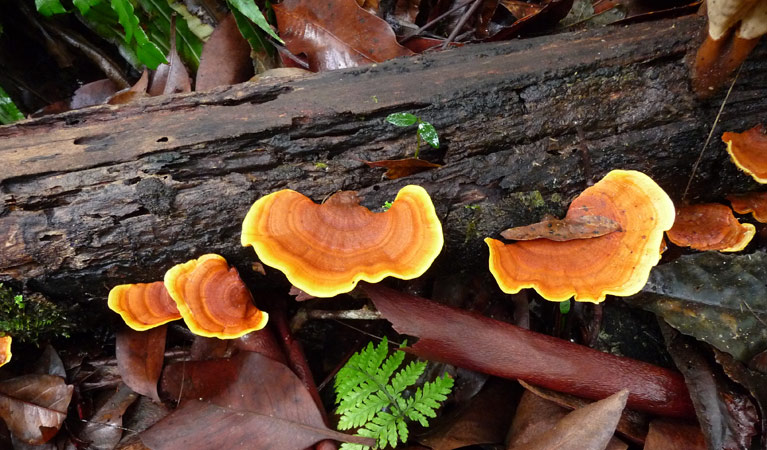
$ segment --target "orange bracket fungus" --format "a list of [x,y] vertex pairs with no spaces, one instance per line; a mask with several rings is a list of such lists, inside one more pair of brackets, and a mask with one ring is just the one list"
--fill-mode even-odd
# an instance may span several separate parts
[[667,233],[669,240],[677,246],[688,247],[698,250],[715,250],[723,252],[733,252],[743,250],[755,235],[755,227],[751,224],[740,224],[729,207],[719,204],[701,204],[682,207],[678,209],[674,225]]
[[755,192],[746,194],[728,196],[727,198],[731,203],[733,210],[740,214],[746,214],[751,213],[756,221],[763,223],[767,223],[767,192]]
[[319,205],[301,194],[291,190],[283,190],[265,196],[254,203],[243,221],[242,245],[253,247],[262,262],[283,272],[294,286],[315,297],[330,297],[351,291],[359,281],[377,282],[388,276],[404,279],[416,278],[425,272],[440,252],[443,244],[442,228],[430,198],[423,187],[411,185],[401,188],[391,207],[384,213],[374,213],[359,204],[359,199],[355,192],[338,192]]
[[692,77],[693,87],[697,94],[704,97],[715,91],[746,58],[758,42],[760,37],[767,33],[767,3],[763,0],[707,0],[708,32],[706,39],[699,49],[693,66]]
[[143,331],[181,318],[175,302],[170,296],[161,280],[157,282],[119,285],[110,290],[108,298],[108,305],[110,309],[120,314],[127,325],[134,330]]
[[576,301],[600,303],[607,295],[630,296],[641,290],[648,278],[650,269],[658,263],[663,233],[672,226],[674,219],[674,205],[666,193],[648,176],[636,171],[613,170],[597,183],[587,189],[573,201],[568,210],[565,220],[574,220],[581,216],[592,215],[606,217],[620,223],[620,230],[594,238],[557,242],[546,239],[538,239],[507,244],[491,238],[484,239],[490,250],[490,270],[503,291],[507,293],[515,293],[525,288],[533,288],[543,297],[552,301],[564,301],[574,296]]
[[11,349],[12,338],[9,336],[2,336],[0,339],[0,366],[2,366],[10,361],[12,356]]
[[749,174],[758,182],[762,184],[767,183],[767,135],[767,131],[764,126],[760,124],[742,133],[728,132],[723,133],[722,139],[727,145],[727,150],[735,164],[742,170]]
[[167,271],[164,278],[165,286],[176,304],[180,313],[190,330],[197,335],[225,339],[236,338],[253,331],[262,329],[267,323],[268,315],[255,306],[251,295],[235,268],[230,268],[224,257],[214,254],[208,254],[174,267]]

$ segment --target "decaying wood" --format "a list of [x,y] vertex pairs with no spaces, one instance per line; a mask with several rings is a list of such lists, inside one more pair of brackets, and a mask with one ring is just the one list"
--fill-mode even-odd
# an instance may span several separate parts
[[[105,297],[109,287],[120,282],[158,280],[170,265],[210,252],[219,252],[244,271],[256,258],[252,250],[239,247],[240,224],[249,206],[261,195],[283,188],[296,189],[319,201],[339,189],[359,189],[367,207],[380,208],[403,184],[422,184],[431,194],[445,226],[446,247],[434,271],[482,270],[487,258],[482,238],[510,227],[535,222],[546,213],[562,214],[572,196],[613,168],[637,169],[652,175],[677,201],[721,102],[721,96],[699,103],[690,92],[686,54],[697,45],[703,21],[691,17],[500,43],[478,45],[287,81],[270,80],[265,84],[243,84],[211,92],[149,99],[132,105],[95,107],[0,128],[0,209],[0,280],[17,279],[62,301]],[[390,126],[383,118],[392,111],[409,111],[436,125],[443,148],[422,150],[422,158],[443,164],[441,168],[391,181],[361,162],[408,157],[415,148],[415,130]],[[742,130],[764,120],[767,109],[767,72],[763,46],[743,68],[718,130]],[[751,181],[730,164],[716,133],[693,186],[693,193],[714,201],[727,193],[754,188]]]

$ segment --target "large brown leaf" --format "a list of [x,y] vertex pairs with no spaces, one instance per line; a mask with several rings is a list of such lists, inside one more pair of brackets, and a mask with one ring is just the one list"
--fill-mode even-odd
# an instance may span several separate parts
[[389,59],[413,54],[409,50],[399,45],[392,30],[386,22],[361,8],[355,0],[330,0],[323,2],[316,2],[309,0],[287,0],[273,6],[277,20],[279,31],[289,50],[295,54],[306,54],[310,70],[321,71],[337,69],[384,61]]
[[[295,450],[301,450],[323,439],[333,439],[373,446],[374,440],[348,435],[328,429],[323,422],[322,415],[312,398],[301,382],[291,370],[284,365],[257,353],[244,352],[227,360],[223,360],[215,369],[238,375],[231,383],[220,383],[217,392],[211,392],[210,402],[191,400],[141,435],[142,441],[153,450],[203,450],[208,449],[217,450],[235,448]],[[190,379],[203,373],[206,378],[216,374],[211,370],[189,373]],[[215,361],[187,362],[188,366],[209,365]],[[191,385],[203,385],[200,381],[190,380]]]
[[205,91],[217,86],[226,86],[246,81],[253,75],[253,67],[250,57],[250,47],[248,43],[239,32],[234,16],[230,13],[216,28],[204,45],[200,59],[200,63],[196,76],[195,91]]
[[[131,406],[139,396],[128,387],[123,382],[103,405],[89,418],[78,434],[78,444],[87,443],[88,450],[109,450],[114,449],[121,439],[123,432],[123,415],[129,406]],[[74,450],[78,449],[73,440],[70,440],[64,450]]]
[[163,325],[146,331],[136,331],[125,327],[117,333],[116,342],[116,357],[120,374],[123,380],[133,391],[159,401],[157,390],[157,383],[161,373],[164,359],[167,325]]
[[390,321],[399,333],[419,337],[417,343],[405,350],[425,359],[435,360],[506,378],[519,379],[548,388],[592,399],[603,398],[625,388],[630,390],[628,405],[632,408],[664,415],[690,417],[694,412],[682,375],[678,373],[646,363],[605,353],[549,336],[536,333],[473,313],[453,308],[377,285],[364,284],[363,288],[383,316]]
[[51,439],[58,431],[66,417],[66,412],[72,396],[73,386],[66,384],[62,377],[51,375],[25,375],[0,382],[0,416],[14,435],[21,441],[29,444],[40,445]]

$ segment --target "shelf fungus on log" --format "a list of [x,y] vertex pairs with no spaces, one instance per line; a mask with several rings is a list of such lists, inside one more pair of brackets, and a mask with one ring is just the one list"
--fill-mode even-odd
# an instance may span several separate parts
[[725,205],[719,204],[700,204],[682,207],[678,209],[674,225],[667,233],[669,240],[677,246],[686,247],[701,251],[712,250],[724,252],[734,252],[743,250],[755,235],[755,227],[751,224],[742,224],[735,218],[731,209]]
[[0,366],[4,365],[10,361],[12,356],[11,349],[12,338],[9,336],[2,336],[0,339]]
[[708,96],[717,90],[748,56],[763,35],[767,33],[767,1],[761,0],[707,0],[708,34],[698,50],[692,69],[692,85],[696,94],[702,97]]
[[752,192],[752,193],[736,195],[731,195],[727,197],[731,204],[734,211],[740,214],[746,214],[750,213],[753,215],[754,219],[761,223],[767,223],[767,192]]
[[175,266],[166,272],[164,279],[166,287],[170,295],[175,301],[179,311],[190,330],[197,335],[225,339],[232,339],[263,328],[268,321],[268,314],[255,306],[251,293],[240,277],[236,269],[230,267],[224,258],[215,254],[207,254],[198,258]]
[[108,296],[108,305],[110,309],[121,315],[125,323],[131,328],[138,331],[143,331],[181,318],[178,308],[166,289],[162,281],[156,282],[118,285],[111,289]]
[[301,194],[291,190],[282,190],[263,197],[254,203],[243,221],[242,246],[253,246],[261,262],[283,272],[294,286],[314,297],[330,297],[351,291],[359,281],[377,282],[388,276],[404,279],[411,279],[422,275],[441,251],[443,244],[442,228],[428,193],[420,186],[409,185],[401,189],[391,207],[384,213],[375,213],[360,205],[356,192],[338,192],[319,205]]
[[525,288],[533,288],[543,297],[552,301],[564,301],[574,296],[576,301],[600,303],[607,295],[628,296],[638,292],[646,284],[650,269],[658,263],[663,233],[673,225],[675,208],[667,194],[648,176],[636,171],[613,170],[594,186],[587,189],[573,201],[568,210],[566,220],[588,215],[607,217],[619,223],[620,230],[594,238],[557,242],[545,239],[538,239],[507,244],[491,238],[484,239],[490,249],[490,270],[503,291],[507,293],[515,293]]
[[767,129],[761,124],[741,133],[731,132],[724,132],[721,140],[727,144],[727,150],[730,155],[733,162],[742,170],[750,175],[759,183],[763,184],[767,183],[767,133]]

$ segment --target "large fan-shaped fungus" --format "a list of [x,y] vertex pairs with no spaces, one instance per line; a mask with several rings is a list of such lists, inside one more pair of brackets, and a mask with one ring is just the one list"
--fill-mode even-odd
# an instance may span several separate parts
[[127,325],[136,331],[142,331],[182,318],[175,303],[168,293],[162,281],[157,282],[119,285],[110,290],[108,298],[108,305],[110,309],[120,314]]
[[682,207],[678,209],[674,225],[667,233],[669,240],[676,245],[703,251],[712,250],[724,252],[733,252],[743,250],[755,235],[755,227],[751,224],[740,224],[729,207],[721,204],[699,204]]
[[391,207],[385,213],[374,213],[359,205],[359,200],[355,192],[338,192],[319,206],[308,198],[292,190],[284,190],[262,197],[252,206],[243,223],[242,246],[252,246],[263,263],[281,270],[293,285],[314,297],[329,297],[351,291],[359,281],[377,282],[388,276],[406,279],[418,277],[426,271],[441,250],[443,243],[442,229],[429,196],[422,187],[411,185],[401,189]]
[[9,336],[2,336],[0,339],[0,366],[2,366],[10,361],[12,356],[11,349],[12,338]]
[[674,206],[665,192],[649,177],[639,172],[614,170],[575,199],[569,207],[566,218],[571,219],[586,215],[605,216],[619,223],[620,230],[599,237],[558,242],[542,239],[507,244],[491,238],[484,239],[490,249],[490,269],[502,290],[507,293],[515,293],[524,288],[535,288],[542,297],[554,301],[564,301],[575,295],[575,300],[598,303],[604,300],[607,295],[629,296],[637,292],[646,284],[650,269],[659,261],[663,232],[672,226],[674,219]]
[[728,132],[723,133],[722,139],[727,145],[727,149],[734,163],[742,170],[749,174],[758,182],[762,184],[767,183],[767,130],[764,126],[760,124],[742,133]]
[[728,196],[727,198],[731,203],[733,209],[740,214],[752,213],[754,219],[762,223],[767,223],[767,192],[754,192],[746,194]]
[[164,278],[166,287],[170,295],[175,301],[179,311],[190,330],[198,335],[226,339],[236,338],[255,330],[262,329],[267,323],[268,315],[255,306],[251,295],[235,268],[231,268],[223,257],[213,254],[207,254],[183,264],[179,264],[167,271]]

